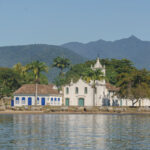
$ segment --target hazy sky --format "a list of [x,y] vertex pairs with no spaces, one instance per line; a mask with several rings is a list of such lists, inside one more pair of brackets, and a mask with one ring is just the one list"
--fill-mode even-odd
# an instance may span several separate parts
[[114,40],[134,35],[144,40],[150,40],[150,0],[0,0],[0,46],[5,45],[14,45],[42,43],[49,44],[61,44],[67,42],[73,41],[86,42],[92,41],[100,39],[109,40]]

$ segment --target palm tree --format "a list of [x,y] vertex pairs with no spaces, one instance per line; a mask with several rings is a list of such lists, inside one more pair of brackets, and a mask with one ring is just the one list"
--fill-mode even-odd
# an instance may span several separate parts
[[46,64],[43,62],[41,62],[37,60],[38,61],[33,61],[33,62],[27,65],[27,69],[28,71],[32,71],[34,75],[35,79],[36,86],[35,99],[35,105],[37,105],[37,87],[39,82],[40,84],[40,76],[41,72],[48,72],[48,68]]
[[23,80],[22,81],[23,85],[26,81],[25,80],[27,71],[27,67],[22,65],[21,63],[18,63],[13,66],[13,70],[18,73],[19,73]]
[[60,56],[56,57],[53,61],[52,67],[56,67],[56,68],[60,69],[60,76],[63,76],[63,71],[65,68],[69,68],[70,64],[70,60],[66,58],[62,57],[58,57]]
[[105,79],[105,78],[102,71],[99,69],[93,70],[90,68],[91,69],[86,69],[88,70],[84,72],[82,76],[83,80],[84,80],[89,83],[91,81],[93,89],[93,106],[95,106],[95,100],[96,86],[97,82],[95,81],[100,81]]

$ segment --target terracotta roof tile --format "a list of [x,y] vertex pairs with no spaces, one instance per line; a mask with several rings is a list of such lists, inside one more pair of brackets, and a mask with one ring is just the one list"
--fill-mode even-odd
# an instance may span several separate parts
[[119,88],[116,87],[109,83],[106,83],[106,88],[110,91],[119,91]]
[[[52,84],[46,85],[42,84],[38,84],[37,89],[37,93],[42,95],[55,94],[59,94],[58,90],[54,89],[53,88],[54,85]],[[15,94],[13,95],[18,94],[35,94],[36,88],[36,84],[25,84],[13,93]]]

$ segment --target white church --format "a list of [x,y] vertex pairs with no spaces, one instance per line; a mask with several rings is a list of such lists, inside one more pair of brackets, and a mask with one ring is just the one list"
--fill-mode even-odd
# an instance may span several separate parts
[[[100,81],[96,81],[96,91],[92,86],[93,84],[92,80],[90,83],[88,83],[81,79],[80,79],[75,83],[72,82],[64,87],[64,102],[66,106],[109,106],[111,105],[118,106],[120,103],[117,98],[114,94],[117,89],[118,88],[116,88],[108,83],[106,83],[105,79],[104,79]],[[92,66],[90,67],[94,70],[99,69],[103,72],[104,77],[105,75],[105,66],[102,66],[98,57],[97,60],[94,66]]]

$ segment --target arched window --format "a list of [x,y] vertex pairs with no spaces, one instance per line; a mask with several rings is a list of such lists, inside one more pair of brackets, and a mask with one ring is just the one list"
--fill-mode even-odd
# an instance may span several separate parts
[[75,88],[75,93],[78,94],[79,90],[78,92],[78,87]]
[[19,104],[19,97],[16,97],[16,104]]
[[69,94],[69,88],[67,86],[66,90],[66,94]]
[[25,97],[22,97],[22,104],[25,104]]

